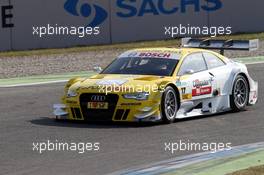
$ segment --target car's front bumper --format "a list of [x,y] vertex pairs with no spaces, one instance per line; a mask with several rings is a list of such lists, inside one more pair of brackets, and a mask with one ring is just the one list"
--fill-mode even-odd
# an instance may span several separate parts
[[[137,112],[139,113],[134,115],[130,114],[125,120],[120,119],[120,120],[114,118],[117,114],[117,109],[116,111],[114,116],[113,116],[111,121],[115,121],[132,122],[156,122],[161,120],[161,118],[160,111],[156,109],[156,110],[145,111]],[[85,119],[82,114],[80,115],[82,116],[77,116],[75,112],[73,110],[71,111],[68,109],[72,107],[67,107],[63,104],[54,104],[53,108],[54,108],[53,114],[54,114],[56,119],[59,120],[86,120],[91,121],[93,120]],[[73,109],[82,111],[81,110],[77,108],[75,108]],[[123,115],[124,117],[126,109],[124,110]],[[99,119],[98,121],[100,121]]]
[[[53,107],[54,111],[53,112],[57,119],[75,120],[92,121],[109,121],[132,122],[149,121],[153,122],[161,120],[160,109],[160,96],[150,100],[145,101],[129,100],[122,98],[122,95],[119,95],[117,102],[116,102],[113,110],[105,111],[99,109],[90,111],[87,108],[87,97],[89,98],[89,94],[85,99],[84,100],[82,96],[74,98],[68,99],[67,98],[63,100],[64,104],[55,104]],[[110,101],[113,99],[111,97]]]

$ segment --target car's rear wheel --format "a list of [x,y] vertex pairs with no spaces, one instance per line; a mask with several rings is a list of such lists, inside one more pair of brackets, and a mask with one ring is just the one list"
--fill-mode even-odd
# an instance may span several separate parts
[[231,109],[236,112],[240,111],[245,110],[249,97],[249,86],[247,81],[245,77],[241,75],[238,75],[235,80],[233,85],[232,94],[230,97]]
[[170,86],[168,86],[165,90],[162,97],[161,106],[162,117],[162,121],[167,124],[171,123],[175,120],[178,109],[177,96],[177,95],[174,89]]

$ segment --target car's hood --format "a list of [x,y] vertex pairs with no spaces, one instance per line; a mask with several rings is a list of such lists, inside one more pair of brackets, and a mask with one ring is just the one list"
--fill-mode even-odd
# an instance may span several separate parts
[[103,85],[107,86],[116,85],[122,86],[120,85],[132,85],[130,86],[137,85],[145,85],[146,83],[150,84],[152,83],[156,83],[160,81],[163,81],[161,80],[165,78],[160,76],[144,75],[126,75],[108,74],[98,74],[82,81],[81,84],[81,86],[88,86]]
[[134,89],[138,87],[150,87],[150,86],[155,88],[157,84],[157,88],[162,82],[164,82],[168,81],[169,77],[156,76],[148,75],[132,75],[102,74],[98,74],[86,79],[81,79],[81,80],[74,83],[69,87],[72,90],[97,90],[103,87],[118,87],[122,86],[124,89],[134,87]]

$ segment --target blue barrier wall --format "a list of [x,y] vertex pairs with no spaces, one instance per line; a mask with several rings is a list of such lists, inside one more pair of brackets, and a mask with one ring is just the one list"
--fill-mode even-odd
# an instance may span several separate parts
[[[172,36],[165,35],[165,27],[181,26],[210,27],[215,26],[232,27],[232,32],[257,32],[264,31],[264,13],[261,11],[264,5],[264,1],[258,0],[245,1],[237,0],[55,0],[0,0],[0,7],[1,23],[0,30],[0,50],[21,50],[41,48],[50,48],[69,47],[83,45],[93,45],[146,40],[167,39]],[[48,27],[48,25],[55,28],[60,27],[99,27],[92,31],[93,34],[82,37],[73,34],[65,35],[57,35],[53,34],[40,36],[34,33],[34,29],[42,27]],[[50,29],[51,33],[57,29]]]

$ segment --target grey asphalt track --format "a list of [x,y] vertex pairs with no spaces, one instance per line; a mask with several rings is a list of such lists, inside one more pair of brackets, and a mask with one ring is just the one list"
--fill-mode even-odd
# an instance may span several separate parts
[[[233,146],[264,141],[264,96],[262,93],[264,86],[264,64],[248,65],[249,71],[253,78],[259,82],[259,101],[257,105],[249,108],[247,111],[239,113],[228,113],[207,117],[179,121],[170,125],[131,124],[87,123],[56,122],[50,118],[52,115],[52,104],[59,102],[63,89],[63,84],[55,84],[27,87],[5,88],[0,89],[0,174],[40,174],[46,175],[61,174],[65,175],[78,174],[86,174],[93,175],[110,173],[119,170],[172,158],[182,155],[190,154],[195,152],[189,151],[178,152],[173,155],[164,151],[164,142],[179,142],[180,140],[200,143],[205,142],[222,142],[226,143],[231,142]],[[45,152],[41,154],[32,150],[32,143],[37,142],[48,141],[46,140],[66,142],[100,142],[100,151],[81,154],[74,152]]]

